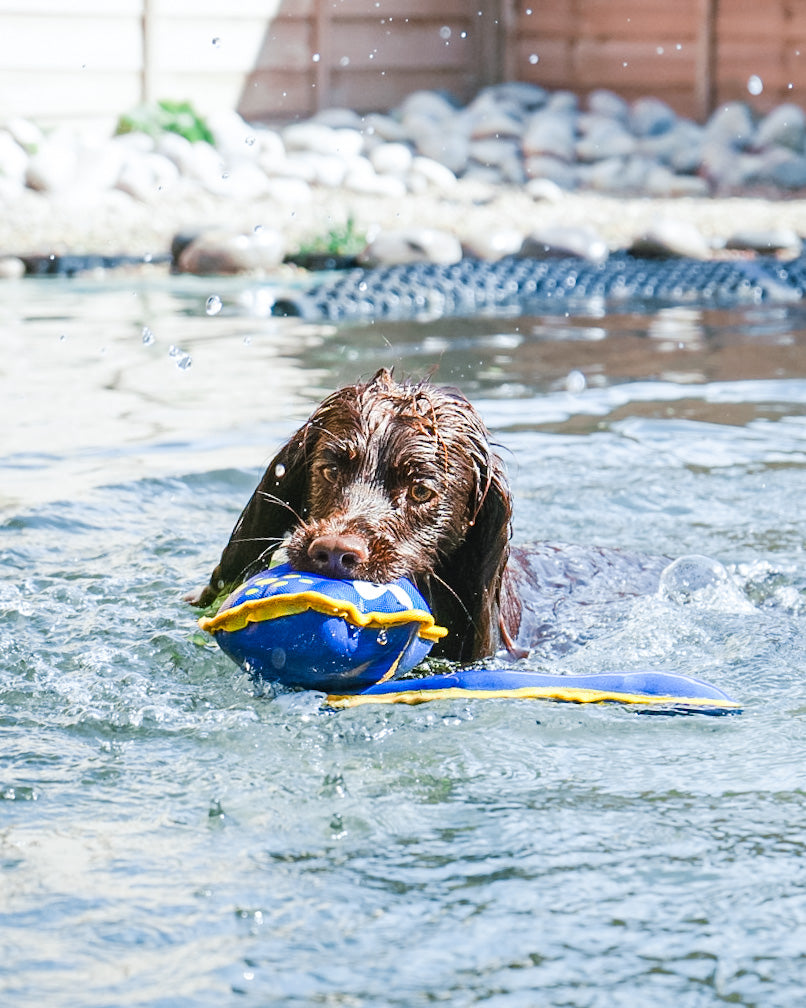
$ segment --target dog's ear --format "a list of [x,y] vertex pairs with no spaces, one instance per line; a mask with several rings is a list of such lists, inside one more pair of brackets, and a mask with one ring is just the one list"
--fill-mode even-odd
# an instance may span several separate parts
[[187,601],[200,606],[208,605],[223,592],[268,566],[272,555],[293,526],[306,515],[309,488],[307,448],[309,423],[294,434],[269,464],[260,482],[240,516],[224,549],[219,563],[212,573],[208,586],[184,596]]
[[[454,594],[452,627],[443,647],[444,656],[457,661],[471,661],[494,653],[498,646],[501,632],[507,645],[517,629],[520,618],[519,608],[514,612],[505,583],[505,571],[509,555],[512,506],[510,490],[502,461],[490,450],[479,470],[474,513],[463,543],[441,566],[439,573]],[[506,620],[502,620],[502,604],[506,595]]]

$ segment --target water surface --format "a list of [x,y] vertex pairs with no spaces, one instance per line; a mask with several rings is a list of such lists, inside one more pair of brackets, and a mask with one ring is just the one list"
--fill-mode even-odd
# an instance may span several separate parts
[[[761,305],[738,312],[674,309],[440,321],[336,329],[269,317],[266,292],[246,284],[139,276],[4,284],[0,392],[4,437],[0,455],[0,949],[0,993],[11,1006],[413,1006],[426,1004],[519,1006],[800,1005],[806,961],[804,601],[806,597],[806,311]],[[554,672],[656,667],[707,678],[742,701],[744,714],[729,718],[645,716],[628,709],[511,701],[433,703],[418,707],[324,712],[316,693],[260,694],[214,647],[201,645],[180,592],[205,578],[266,461],[327,390],[387,365],[464,388],[502,445],[516,493],[515,538],[620,546],[670,555],[703,554],[724,564],[731,578],[725,591],[630,600],[595,622],[587,645],[531,661]],[[207,314],[212,294],[223,308]]]

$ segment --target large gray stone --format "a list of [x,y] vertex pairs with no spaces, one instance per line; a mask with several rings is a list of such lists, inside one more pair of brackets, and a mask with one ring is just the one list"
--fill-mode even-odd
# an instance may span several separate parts
[[574,118],[565,112],[540,111],[531,116],[526,123],[522,139],[522,149],[527,158],[535,156],[548,156],[570,163],[575,159],[576,128]]
[[798,153],[803,153],[806,146],[806,113],[801,106],[790,103],[779,106],[771,111],[759,124],[756,137],[756,145],[761,148],[773,145],[789,148]]

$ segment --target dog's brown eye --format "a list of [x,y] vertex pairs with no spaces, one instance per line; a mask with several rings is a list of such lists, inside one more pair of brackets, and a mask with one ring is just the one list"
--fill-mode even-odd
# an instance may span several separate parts
[[428,484],[421,482],[414,482],[409,489],[409,495],[410,499],[417,503],[425,503],[434,497],[435,492]]
[[321,467],[320,472],[322,476],[328,483],[335,484],[338,482],[339,474],[339,469],[337,465],[333,464],[326,464]]

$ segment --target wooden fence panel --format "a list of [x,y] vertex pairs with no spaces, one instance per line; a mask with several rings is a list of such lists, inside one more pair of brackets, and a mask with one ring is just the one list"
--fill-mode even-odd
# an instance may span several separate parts
[[[465,102],[486,83],[511,78],[584,93],[605,86],[629,98],[652,94],[669,102],[680,113],[701,118],[717,103],[741,98],[761,113],[782,100],[802,102],[806,76],[806,0],[563,0],[340,0],[228,0],[225,10],[217,0],[0,0],[0,119],[22,114],[52,122],[64,118],[115,117],[143,99],[190,99],[202,112],[232,106],[249,118],[273,121],[311,115],[319,108],[340,104],[364,111],[393,107],[414,89],[439,87]],[[757,76],[763,84],[759,94],[748,83]]]

